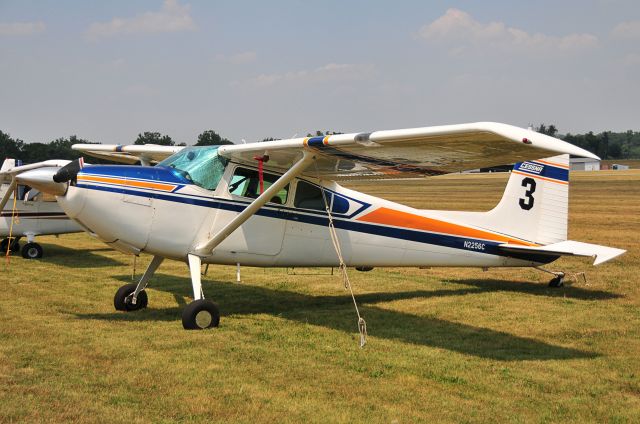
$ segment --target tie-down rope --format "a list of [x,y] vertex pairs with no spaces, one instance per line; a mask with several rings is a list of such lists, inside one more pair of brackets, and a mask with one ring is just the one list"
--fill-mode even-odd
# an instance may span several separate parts
[[16,214],[17,201],[18,189],[17,184],[14,189],[14,195],[12,209],[11,219],[7,246],[6,255],[6,264],[8,265],[10,262],[10,254],[12,246],[12,238],[14,221],[19,224],[19,219]]
[[[361,316],[349,278],[346,265],[343,258],[337,233],[335,227],[329,204],[328,203],[324,187],[320,184],[322,195],[329,221],[329,230],[334,248],[339,260],[339,268],[342,275],[345,289],[349,289],[352,299],[358,319],[358,328],[360,335],[360,348],[364,347],[366,343],[367,330],[366,327],[366,321]],[[316,171],[319,180],[319,177],[318,169],[316,164]]]

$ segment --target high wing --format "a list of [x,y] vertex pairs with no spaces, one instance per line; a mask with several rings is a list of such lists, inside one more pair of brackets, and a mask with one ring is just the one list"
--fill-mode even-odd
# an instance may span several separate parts
[[94,144],[76,144],[71,147],[73,149],[94,157],[127,164],[135,164],[140,162],[144,165],[148,165],[159,162],[184,148],[184,146],[163,146],[151,144],[143,145],[116,145],[112,144],[108,145]]
[[359,133],[330,135],[322,137],[300,138],[239,145],[224,145],[217,150],[221,156],[240,163],[256,164],[256,157],[269,156],[264,167],[279,170],[287,170],[300,159],[303,150],[312,151],[319,159],[302,173],[307,176],[336,180],[423,177],[507,164],[566,153],[582,157],[599,158],[590,152],[558,139],[529,130],[500,123],[480,122],[475,123]]
[[16,176],[23,172],[35,169],[47,167],[62,167],[66,165],[71,161],[68,160],[48,160],[32,164],[18,166],[7,169],[0,172],[0,184],[10,184]]

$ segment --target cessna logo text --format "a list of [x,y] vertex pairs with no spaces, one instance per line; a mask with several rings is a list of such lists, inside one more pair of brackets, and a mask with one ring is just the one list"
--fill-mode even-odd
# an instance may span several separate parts
[[537,174],[540,174],[544,168],[544,166],[542,165],[537,164],[528,162],[525,162],[521,164],[519,169],[522,170]]

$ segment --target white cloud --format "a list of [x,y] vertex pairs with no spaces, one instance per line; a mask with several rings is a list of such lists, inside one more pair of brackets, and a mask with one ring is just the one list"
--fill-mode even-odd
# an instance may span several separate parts
[[521,29],[510,27],[502,22],[492,22],[484,24],[474,19],[470,14],[458,9],[449,9],[445,14],[434,21],[422,27],[419,31],[420,37],[430,42],[451,46],[456,53],[469,48],[484,48],[522,51],[526,52],[534,50],[539,51],[559,51],[563,52],[587,49],[598,45],[598,39],[592,34],[571,34],[560,37],[547,35],[540,33],[529,33]]
[[239,65],[251,63],[255,61],[257,57],[256,53],[253,51],[248,51],[244,52],[238,53],[228,56],[221,54],[217,55],[216,58],[218,61],[230,63],[235,65]]
[[177,0],[165,0],[160,11],[154,12],[146,12],[132,18],[115,18],[108,22],[98,22],[91,24],[86,33],[88,38],[94,40],[100,38],[114,36],[124,34],[172,32],[191,31],[197,28],[190,14],[190,5],[187,4],[183,5],[179,4]]
[[623,22],[617,25],[612,31],[612,35],[617,38],[624,39],[640,39],[640,19],[635,21],[631,21]]
[[342,64],[330,63],[323,66],[309,70],[302,70],[276,74],[262,74],[247,81],[247,83],[257,86],[269,86],[281,83],[299,82],[307,84],[314,84],[334,81],[332,82],[352,80],[358,80],[370,76],[375,68],[371,65],[355,64]]
[[0,23],[0,36],[25,36],[37,34],[42,32],[47,28],[43,22],[14,22],[12,23]]

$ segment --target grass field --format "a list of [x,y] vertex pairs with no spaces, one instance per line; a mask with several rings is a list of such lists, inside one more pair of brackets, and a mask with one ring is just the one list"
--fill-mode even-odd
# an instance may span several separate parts
[[[223,316],[219,329],[193,333],[182,330],[180,312],[189,299],[191,288],[185,264],[165,261],[149,288],[149,308],[135,313],[116,313],[111,302],[116,288],[131,279],[132,260],[82,234],[41,238],[47,256],[39,262],[15,257],[2,268],[0,304],[0,422],[389,422],[640,422],[640,288],[640,171],[572,173],[570,238],[629,249],[621,259],[593,268],[587,259],[562,259],[551,267],[571,272],[586,271],[589,280],[556,290],[545,286],[550,276],[528,269],[377,269],[368,273],[349,272],[369,331],[368,345],[360,350],[353,305],[336,275],[289,275],[285,269],[243,269],[243,283],[236,284],[234,267],[211,267],[203,283],[205,293],[219,303]],[[424,208],[480,210],[492,207],[501,195],[507,175],[456,175],[418,183],[404,181],[352,185],[370,193]],[[151,258],[138,259],[138,274]]]

